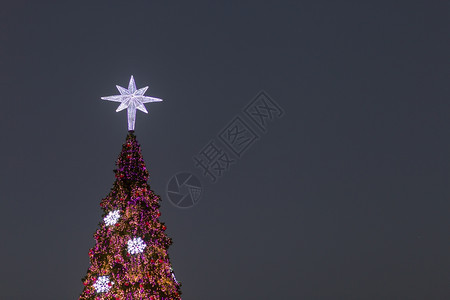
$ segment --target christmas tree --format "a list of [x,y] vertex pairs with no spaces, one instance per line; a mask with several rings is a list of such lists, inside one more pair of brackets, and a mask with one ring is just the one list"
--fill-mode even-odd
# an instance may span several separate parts
[[[100,205],[104,212],[98,229],[94,235],[96,243],[89,253],[91,263],[86,275],[82,280],[85,287],[79,299],[119,299],[123,300],[150,299],[155,300],[180,299],[180,284],[173,273],[167,250],[173,241],[165,234],[166,226],[159,220],[160,214],[159,210],[161,198],[153,192],[148,184],[149,173],[144,162],[139,144],[134,133],[134,118],[129,124],[129,132],[116,163],[117,169],[114,170],[116,179],[109,194],[101,201]],[[132,76],[128,91],[136,92]]]

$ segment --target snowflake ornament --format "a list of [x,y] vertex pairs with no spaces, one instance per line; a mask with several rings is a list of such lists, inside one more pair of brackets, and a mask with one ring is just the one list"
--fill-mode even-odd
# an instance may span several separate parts
[[96,290],[97,294],[98,293],[108,292],[110,290],[113,283],[113,282],[109,280],[109,276],[99,276],[96,281],[93,285]]
[[139,236],[128,241],[128,253],[132,254],[142,253],[147,245],[144,242]]
[[115,210],[108,213],[108,214],[104,219],[104,221],[107,226],[111,226],[116,224],[120,217],[120,212],[119,210]]
[[132,75],[129,82],[128,90],[122,87],[117,85],[116,86],[120,93],[120,95],[101,97],[102,100],[107,100],[121,103],[115,112],[118,112],[126,108],[127,108],[128,122],[128,130],[133,131],[135,127],[136,109],[140,110],[145,113],[148,113],[143,103],[155,102],[159,102],[164,100],[158,98],[143,96],[149,86],[143,87],[145,88],[136,89],[135,81]]

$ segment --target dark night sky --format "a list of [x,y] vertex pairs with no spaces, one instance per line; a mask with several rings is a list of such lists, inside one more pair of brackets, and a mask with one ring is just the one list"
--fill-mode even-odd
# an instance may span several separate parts
[[[116,113],[117,103],[101,101],[99,97],[117,94],[115,84],[126,86],[132,73],[138,87],[150,86],[146,95],[163,98],[164,102],[146,104],[149,114],[137,113],[136,134],[150,173],[150,187],[163,198],[162,217],[174,242],[170,249],[171,262],[182,285],[183,300],[238,299],[450,299],[450,177],[449,2],[443,1],[258,1],[143,1],[3,1],[0,12],[0,81],[1,89],[0,208],[1,258],[0,279],[1,299],[76,299],[82,290],[81,280],[89,266],[88,251],[94,244],[93,235],[101,219],[100,201],[113,185],[115,162],[127,133],[125,112]],[[217,183],[213,184],[194,165],[192,158],[225,127],[263,89],[285,110],[285,115],[271,123],[267,130]],[[200,202],[190,209],[178,209],[167,200],[166,185],[171,177],[182,170],[196,174],[205,189]]]

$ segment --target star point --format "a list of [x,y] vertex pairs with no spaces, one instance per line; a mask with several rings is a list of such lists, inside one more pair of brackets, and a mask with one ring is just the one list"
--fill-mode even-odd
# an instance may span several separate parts
[[163,101],[162,99],[146,96],[143,94],[148,90],[148,86],[138,89],[136,89],[135,81],[133,75],[132,75],[129,82],[128,89],[126,89],[118,85],[115,85],[120,93],[120,95],[101,97],[102,100],[106,100],[121,103],[115,112],[123,111],[126,107],[128,118],[128,131],[134,131],[135,126],[136,110],[137,109],[145,113],[148,113],[147,109],[145,108],[144,103],[157,102]]

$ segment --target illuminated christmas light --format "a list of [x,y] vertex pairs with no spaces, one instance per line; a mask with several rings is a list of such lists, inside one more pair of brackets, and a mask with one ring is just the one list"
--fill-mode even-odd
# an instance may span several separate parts
[[110,282],[109,277],[110,276],[99,276],[96,281],[93,285],[96,290],[97,294],[98,293],[108,292],[110,289],[113,283],[114,282]]
[[108,214],[104,219],[104,221],[107,226],[111,226],[116,224],[120,217],[120,212],[119,210],[115,210],[108,213]]
[[95,246],[89,250],[90,265],[86,275],[82,280],[84,287],[78,300],[99,300],[114,299],[129,300],[133,299],[160,300],[181,300],[181,282],[177,281],[170,264],[168,249],[172,242],[165,232],[166,226],[159,221],[160,213],[159,209],[161,198],[153,192],[147,182],[149,174],[144,162],[139,144],[134,133],[128,133],[126,141],[116,162],[116,178],[110,193],[102,199],[100,205],[104,211],[100,226],[95,233]]
[[105,97],[101,97],[102,100],[107,100],[121,103],[115,112],[118,112],[126,108],[127,108],[128,120],[128,130],[133,131],[135,127],[136,109],[138,109],[145,113],[148,113],[143,103],[155,102],[164,101],[161,99],[147,96],[143,96],[148,88],[148,86],[137,90],[133,76],[131,76],[129,83],[128,90],[122,87],[117,85],[116,86],[119,91],[121,95],[109,96]]
[[128,244],[128,253],[133,254],[142,253],[146,246],[146,245],[143,240],[139,237],[136,237],[136,238],[129,240],[127,244]]
[[179,284],[179,283],[176,278],[172,268],[170,268],[171,274],[172,277],[177,284]]

